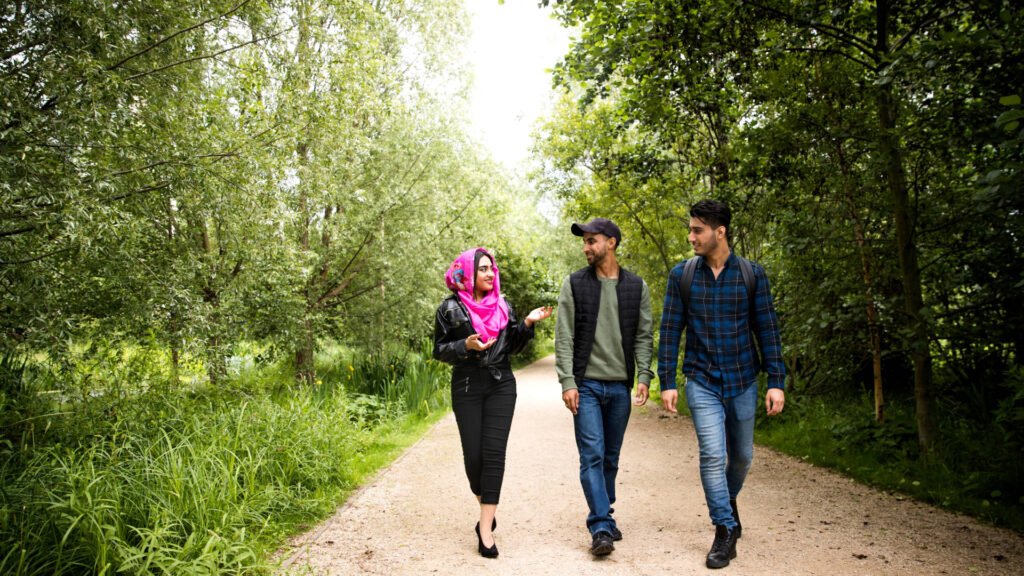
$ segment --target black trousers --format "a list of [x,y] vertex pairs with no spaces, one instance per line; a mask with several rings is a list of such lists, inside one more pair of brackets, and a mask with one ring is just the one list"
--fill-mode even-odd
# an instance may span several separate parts
[[498,370],[459,366],[453,371],[452,384],[452,406],[457,422],[463,451],[465,470],[473,493],[478,496],[482,504],[498,504],[504,474],[507,443],[516,403],[516,382],[510,367]]

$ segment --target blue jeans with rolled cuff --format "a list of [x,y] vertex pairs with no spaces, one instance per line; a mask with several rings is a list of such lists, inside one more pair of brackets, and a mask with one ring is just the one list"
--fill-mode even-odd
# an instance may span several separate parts
[[615,484],[620,453],[627,424],[630,416],[632,403],[629,388],[625,382],[603,381],[583,379],[578,387],[579,405],[574,420],[575,436],[580,459],[580,479],[589,510],[586,523],[591,535],[601,531],[609,532],[616,526],[611,514],[612,506],[615,502]]
[[741,490],[753,459],[753,438],[758,386],[752,383],[736,397],[724,399],[720,387],[702,385],[687,378],[685,389],[687,401],[699,443],[700,476],[713,525],[723,525],[732,530],[737,524],[730,505],[730,499],[735,499]]

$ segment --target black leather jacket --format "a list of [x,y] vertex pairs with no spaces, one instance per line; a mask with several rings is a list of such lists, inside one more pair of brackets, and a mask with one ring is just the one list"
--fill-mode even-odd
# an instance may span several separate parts
[[457,295],[453,294],[442,301],[435,315],[434,347],[433,358],[453,365],[459,368],[468,367],[488,368],[493,372],[510,366],[509,356],[522,350],[534,335],[534,328],[518,321],[511,306],[506,305],[508,310],[508,324],[498,334],[496,343],[485,351],[468,351],[465,346],[465,339],[476,332],[472,325],[468,311]]

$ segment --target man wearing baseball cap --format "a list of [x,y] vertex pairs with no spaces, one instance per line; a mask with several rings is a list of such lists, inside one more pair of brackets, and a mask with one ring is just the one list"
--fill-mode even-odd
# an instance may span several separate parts
[[[619,456],[632,405],[646,404],[653,374],[650,368],[653,354],[653,323],[648,285],[640,277],[619,266],[615,253],[623,238],[616,223],[606,218],[595,218],[584,224],[573,223],[572,234],[583,237],[583,249],[588,265],[568,276],[561,287],[556,324],[556,371],[562,386],[564,406],[573,414],[575,436],[580,458],[580,479],[589,509],[586,524],[592,536],[591,551],[596,557],[610,554],[622,534],[612,516]],[[637,382],[635,400],[629,399],[635,378]]]

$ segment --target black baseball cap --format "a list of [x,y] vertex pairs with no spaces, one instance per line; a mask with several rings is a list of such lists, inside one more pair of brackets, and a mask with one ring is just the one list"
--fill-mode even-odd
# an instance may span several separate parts
[[618,226],[612,221],[606,218],[597,217],[584,224],[572,223],[571,230],[574,235],[583,237],[584,233],[599,233],[611,238],[616,238],[616,245],[621,244],[621,232]]

